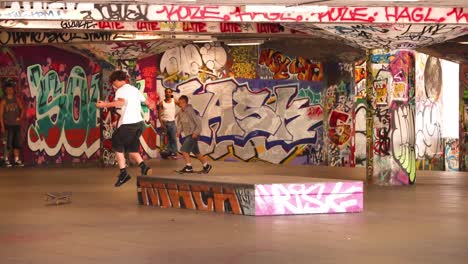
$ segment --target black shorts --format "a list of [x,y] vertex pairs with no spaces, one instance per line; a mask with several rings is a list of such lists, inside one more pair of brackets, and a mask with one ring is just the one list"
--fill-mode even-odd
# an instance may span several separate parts
[[119,127],[114,133],[112,137],[112,150],[116,152],[122,152],[120,153],[128,152],[133,153],[139,151],[140,144],[139,139],[142,134],[144,126],[144,122],[138,122],[140,123],[128,124],[124,124]]
[[7,141],[6,139],[7,144],[7,148],[8,150],[17,149],[21,149],[22,145],[21,130],[21,126],[19,125],[5,125],[5,129],[7,136]]

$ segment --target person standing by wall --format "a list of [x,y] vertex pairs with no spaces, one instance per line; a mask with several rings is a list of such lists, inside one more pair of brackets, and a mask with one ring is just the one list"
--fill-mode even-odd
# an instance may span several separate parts
[[132,178],[126,170],[125,152],[129,153],[130,157],[136,161],[141,171],[141,175],[148,175],[152,174],[152,169],[145,164],[139,152],[139,148],[140,144],[139,139],[143,132],[144,124],[141,112],[141,102],[145,103],[149,108],[154,108],[154,104],[144,97],[144,95],[135,87],[128,83],[128,76],[126,72],[119,70],[112,72],[109,78],[110,83],[116,90],[114,101],[110,102],[98,101],[95,107],[102,108],[121,108],[121,115],[118,123],[117,128],[112,137],[112,149],[115,151],[120,173],[114,187],[118,187]]
[[169,88],[165,88],[165,99],[159,103],[159,108],[160,110],[159,119],[161,126],[167,133],[169,143],[167,147],[162,153],[166,153],[162,156],[169,156],[176,159],[178,150],[177,145],[177,139],[176,132],[177,134],[176,121],[175,123],[176,117],[176,107],[179,103],[173,96],[173,91]]
[[12,82],[6,82],[4,86],[6,97],[0,101],[0,126],[1,134],[6,137],[7,153],[4,153],[4,165],[7,167],[11,167],[12,165],[9,160],[9,154],[12,149],[13,151],[14,161],[13,165],[20,167],[25,166],[20,159],[20,150],[22,146],[21,129],[21,121],[25,113],[23,105],[19,99],[17,98],[15,90],[16,84]]
[[178,115],[177,121],[178,137],[182,132],[185,138],[181,147],[181,151],[186,163],[185,167],[178,172],[183,173],[189,173],[193,172],[190,156],[191,151],[202,164],[204,173],[208,173],[212,169],[212,165],[208,164],[207,158],[200,153],[198,145],[198,139],[201,132],[202,124],[201,119],[195,112],[192,105],[188,104],[188,97],[184,95],[179,98],[179,105],[181,109]]

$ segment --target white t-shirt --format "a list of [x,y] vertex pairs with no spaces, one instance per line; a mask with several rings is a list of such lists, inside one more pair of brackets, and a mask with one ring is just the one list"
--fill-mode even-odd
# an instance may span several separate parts
[[119,122],[119,126],[123,124],[130,124],[137,123],[143,121],[143,118],[141,112],[141,102],[145,102],[147,100],[140,91],[135,87],[129,84],[125,84],[116,91],[115,96],[115,100],[116,100],[121,98],[125,100],[125,104],[122,107],[120,113],[121,116]]
[[165,100],[162,101],[163,103],[162,120],[165,121],[175,121],[176,109],[174,98],[173,97],[169,103],[168,102],[167,104]]

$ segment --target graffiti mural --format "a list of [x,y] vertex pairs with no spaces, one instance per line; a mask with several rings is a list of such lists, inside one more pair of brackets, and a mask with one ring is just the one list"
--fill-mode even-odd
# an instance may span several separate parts
[[442,69],[439,59],[420,53],[416,53],[416,123],[415,127],[416,131],[416,147],[417,168],[423,170],[444,170],[444,145],[442,137]]
[[323,67],[322,63],[312,61],[312,60],[299,56],[295,58],[291,58],[282,53],[282,52],[271,49],[263,49],[260,54],[259,61],[259,74],[262,78],[278,80],[290,80],[313,81],[323,81]]
[[228,52],[232,59],[232,64],[230,67],[231,74],[230,75],[231,77],[245,79],[257,79],[257,71],[256,71],[258,55],[258,47],[254,46],[239,46],[235,47],[231,47]]
[[372,172],[373,182],[382,185],[397,185],[414,183],[416,174],[415,129],[414,84],[414,54],[409,51],[399,51],[373,50],[369,57],[370,81],[368,87],[372,88],[372,95],[368,93],[368,99],[371,99],[369,107],[372,113],[372,130],[371,137],[373,158],[372,163],[372,169],[367,172]]
[[83,162],[89,160],[98,160],[100,143],[99,111],[96,111],[95,104],[100,96],[100,87],[102,77],[99,66],[84,57],[51,47],[14,47],[13,51],[22,62],[20,77],[20,90],[27,109],[27,125],[24,129],[25,147],[23,151],[24,160],[29,164],[77,162]]
[[[234,157],[238,160],[247,161],[259,160],[274,163],[281,163],[294,160],[298,163],[315,164],[323,164],[325,148],[323,140],[323,119],[322,94],[324,85],[323,81],[313,81],[301,76],[306,76],[308,68],[303,71],[292,65],[294,78],[283,79],[263,78],[272,73],[258,72],[261,59],[257,47],[226,47],[219,44],[211,44],[197,45],[191,44],[171,49],[162,54],[159,59],[158,90],[158,96],[162,97],[163,88],[172,88],[176,97],[187,94],[198,114],[202,117],[203,127],[200,142],[201,151],[216,160]],[[348,141],[346,134],[351,134],[350,129],[345,129],[343,136],[337,134],[333,137],[340,141]],[[341,134],[342,124],[337,119],[336,128]],[[319,69],[320,80],[323,80],[323,68]]]
[[319,136],[317,129],[322,126],[322,120],[314,116],[309,115],[311,105],[308,98],[296,98],[300,88],[295,84],[276,86],[258,91],[253,91],[247,83],[239,83],[234,79],[223,79],[203,84],[200,79],[194,78],[177,85],[175,90],[177,95],[187,95],[190,101],[203,120],[203,126],[201,134],[200,147],[201,151],[214,159],[219,159],[229,154],[245,161],[257,159],[275,163],[280,163],[295,155],[298,148],[305,144],[315,144]]
[[198,77],[204,82],[208,80],[217,80],[217,79],[229,77],[226,65],[228,62],[228,55],[224,47],[223,47],[218,44],[213,44],[207,43],[206,45],[200,46],[192,44],[185,46],[180,46],[170,49],[163,53],[159,62],[159,69],[162,76],[164,76],[163,81],[162,81],[165,87],[174,88],[175,84],[187,80],[192,77]]

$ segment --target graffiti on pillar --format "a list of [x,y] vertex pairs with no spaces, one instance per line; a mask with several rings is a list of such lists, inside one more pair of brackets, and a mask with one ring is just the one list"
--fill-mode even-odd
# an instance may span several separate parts
[[414,97],[414,53],[407,51],[394,51],[390,52],[383,50],[373,50],[369,59],[372,64],[370,68],[372,76],[374,97],[370,97],[372,106],[373,118],[372,126],[373,130],[372,142],[374,159],[373,161],[373,177],[376,183],[384,185],[394,185],[414,183],[416,174],[415,131],[415,108],[412,101]]
[[[113,134],[117,128],[118,122],[120,116],[114,108],[103,108],[101,111],[101,119],[102,127],[101,125],[102,136],[101,157],[102,163],[106,166],[112,166],[117,164],[114,151],[112,149],[112,143],[111,139]],[[102,93],[101,100],[108,101],[113,101],[115,96],[115,92],[108,79],[114,69],[104,68],[102,71],[103,76],[102,85]]]
[[[158,70],[156,62],[157,62],[158,56],[151,56],[146,58],[138,60],[134,71],[137,87],[143,93],[145,97],[154,102],[159,102],[159,97],[157,91],[157,74]],[[153,109],[149,109],[145,104],[142,104],[142,115],[145,122],[145,126],[140,141],[142,149],[141,151],[144,158],[155,158],[157,155],[157,149],[160,138],[160,134],[158,134],[156,129],[158,120],[157,114]]]
[[468,167],[468,156],[467,152],[468,150],[468,64],[463,64],[460,68],[460,92],[462,95],[463,100],[460,100],[460,151],[461,151],[460,155],[462,155],[461,160],[461,170],[465,171]]
[[353,123],[354,100],[353,98],[354,94],[353,66],[350,64],[339,64],[337,65],[327,65],[327,71],[330,72],[328,83],[331,84],[325,91],[324,105],[325,113],[324,118],[327,122],[325,123],[326,137],[328,165],[333,166],[343,166],[345,167],[354,166],[354,141],[353,132],[354,134]]
[[446,140],[445,149],[445,170],[448,171],[458,171],[460,170],[459,165],[459,153],[460,155],[459,146],[459,140],[457,139],[448,139]]
[[365,166],[366,160],[366,113],[367,109],[366,96],[366,77],[367,73],[366,68],[366,61],[362,59],[362,61],[355,63],[354,76],[355,86],[354,84],[355,92],[355,106],[353,118],[354,131],[354,141],[355,163],[356,167],[361,167]]

